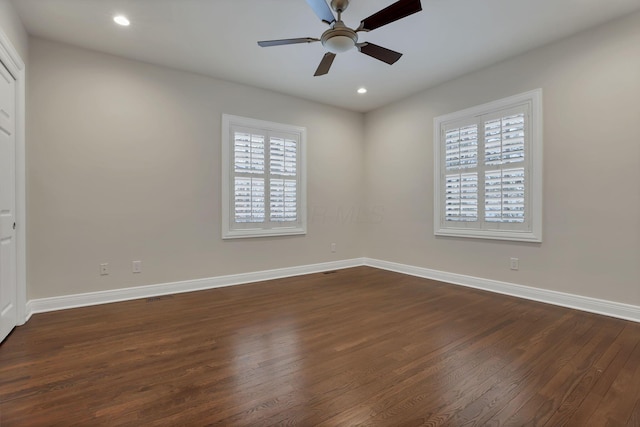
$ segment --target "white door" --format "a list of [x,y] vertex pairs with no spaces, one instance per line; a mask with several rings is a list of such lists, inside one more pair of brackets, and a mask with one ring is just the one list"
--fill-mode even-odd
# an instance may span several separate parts
[[16,307],[17,303],[16,258],[15,215],[15,80],[0,61],[0,343],[7,336],[16,325],[17,321]]

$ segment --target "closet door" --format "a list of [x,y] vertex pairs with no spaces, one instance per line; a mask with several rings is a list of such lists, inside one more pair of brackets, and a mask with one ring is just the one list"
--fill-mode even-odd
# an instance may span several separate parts
[[5,338],[17,324],[17,314],[16,310],[17,302],[16,263],[15,182],[15,110],[16,88],[15,79],[0,61],[0,343]]

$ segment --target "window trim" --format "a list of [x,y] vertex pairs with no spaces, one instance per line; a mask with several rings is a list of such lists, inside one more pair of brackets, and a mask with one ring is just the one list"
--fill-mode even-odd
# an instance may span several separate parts
[[[542,103],[542,88],[530,91],[434,118],[434,235],[439,236],[462,237],[531,242],[542,242],[542,219],[543,211],[542,206],[543,168],[543,126]],[[528,173],[527,189],[529,196],[528,212],[531,217],[530,231],[463,229],[465,228],[446,227],[442,213],[443,199],[441,174],[442,170],[441,148],[442,142],[442,130],[451,123],[472,119],[477,116],[489,114],[528,103],[530,109],[529,134],[528,149],[528,156],[525,160]]]
[[[222,239],[283,236],[292,235],[302,235],[307,233],[307,185],[306,142],[306,128],[302,127],[226,114],[222,114],[222,156],[221,163],[222,177],[221,181],[222,191],[221,205],[222,209]],[[280,132],[299,135],[299,164],[297,164],[299,185],[298,195],[299,199],[299,210],[298,214],[300,219],[295,226],[287,225],[274,227],[273,223],[267,222],[270,227],[232,228],[231,223],[233,216],[232,210],[234,205],[230,186],[233,181],[233,168],[231,164],[232,156],[231,152],[233,143],[231,132],[234,126],[264,130],[270,132]],[[267,181],[270,174],[265,174]]]

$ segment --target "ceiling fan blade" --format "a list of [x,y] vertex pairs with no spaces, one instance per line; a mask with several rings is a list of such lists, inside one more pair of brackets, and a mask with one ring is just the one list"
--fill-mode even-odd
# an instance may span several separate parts
[[319,76],[324,75],[328,73],[333,62],[336,56],[336,54],[330,52],[326,52],[324,56],[319,65],[314,75],[315,76]]
[[313,10],[318,17],[324,22],[328,24],[332,23],[336,20],[332,11],[328,4],[327,5],[326,0],[305,0]]
[[395,3],[362,20],[360,25],[356,31],[370,31],[401,19],[418,12],[422,10],[422,8],[420,0],[400,0]]
[[398,61],[401,57],[403,53],[396,52],[380,46],[370,43],[364,43],[358,46],[360,52],[391,65]]
[[282,39],[280,40],[258,41],[258,45],[262,47],[267,47],[283,45],[295,44],[304,43],[308,43],[320,41],[320,39],[307,37],[307,38]]

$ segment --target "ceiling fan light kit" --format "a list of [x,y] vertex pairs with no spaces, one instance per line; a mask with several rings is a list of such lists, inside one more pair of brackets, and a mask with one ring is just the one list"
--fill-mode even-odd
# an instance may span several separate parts
[[355,31],[345,26],[341,20],[334,23],[333,27],[323,33],[321,37],[321,44],[330,52],[336,54],[345,52],[355,47],[359,37]]
[[[422,10],[420,0],[400,0],[361,21],[359,27],[355,30],[346,26],[342,20],[342,14],[349,5],[349,0],[331,0],[331,7],[323,0],[306,0],[318,17],[331,27],[322,34],[320,39],[311,37],[263,41],[258,42],[258,46],[265,47],[303,43],[310,43],[320,41],[328,51],[324,56],[314,75],[318,76],[327,74],[337,54],[347,52],[355,47],[362,53],[372,57],[388,64],[392,64],[399,60],[402,54],[368,42],[358,43],[358,32],[367,32],[388,24],[418,12]],[[333,11],[337,12],[337,20],[334,15]]]

